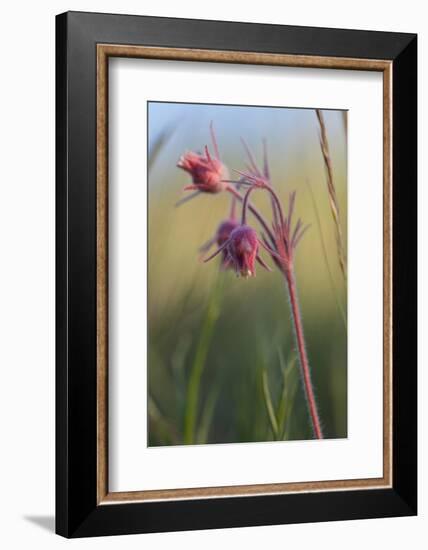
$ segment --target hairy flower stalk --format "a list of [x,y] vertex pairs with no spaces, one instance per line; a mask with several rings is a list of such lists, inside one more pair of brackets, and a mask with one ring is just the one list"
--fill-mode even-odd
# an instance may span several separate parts
[[314,434],[317,439],[322,439],[323,437],[320,419],[315,398],[308,359],[306,349],[301,314],[299,306],[295,279],[294,270],[285,271],[285,276],[287,284],[295,332],[296,339],[299,355],[303,382]]
[[295,192],[289,196],[289,208],[287,217],[284,216],[281,204],[275,191],[264,182],[257,180],[248,190],[244,198],[242,220],[245,222],[249,196],[254,189],[264,189],[272,195],[273,208],[277,210],[275,218],[279,221],[273,225],[275,236],[275,247],[273,251],[266,241],[262,244],[270,253],[276,264],[284,276],[289,296],[297,349],[300,361],[302,380],[308,407],[314,435],[318,439],[323,439],[323,434],[311,377],[309,361],[306,350],[302,319],[298,299],[294,268],[294,256],[296,248],[308,227],[303,225],[300,218],[293,227],[292,219],[295,201]]

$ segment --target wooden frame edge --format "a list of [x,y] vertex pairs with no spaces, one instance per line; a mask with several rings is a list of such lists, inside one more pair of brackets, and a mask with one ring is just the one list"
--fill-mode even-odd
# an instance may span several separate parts
[[108,445],[107,441],[108,429],[108,274],[108,58],[101,49],[97,49],[97,138],[96,151],[97,159],[96,198],[97,210],[96,214],[97,234],[96,250],[97,260],[96,286],[97,306],[97,329],[96,334],[97,344],[97,355],[96,359],[97,371],[97,503],[101,502],[108,493]]
[[[232,51],[136,46],[113,44],[97,44],[97,269],[97,505],[104,505],[121,503],[208,498],[218,498],[293,493],[368,489],[391,488],[393,475],[392,466],[392,129],[392,61],[351,58],[328,57]],[[237,486],[119,492],[109,492],[108,487],[108,248],[108,57],[120,57],[267,65],[353,70],[377,71],[383,73],[383,241],[384,245],[383,276],[384,289],[383,300],[383,350],[384,354],[383,373],[383,395],[384,407],[383,430],[383,478],[247,485]]]
[[371,71],[382,71],[388,68],[390,61],[383,60],[319,56],[298,55],[271,53],[263,53],[247,51],[214,50],[142,46],[134,46],[115,44],[106,44],[98,43],[97,48],[98,54],[104,57],[123,57],[187,61],[233,63],[242,64],[273,65],[293,67],[322,68],[347,69]]

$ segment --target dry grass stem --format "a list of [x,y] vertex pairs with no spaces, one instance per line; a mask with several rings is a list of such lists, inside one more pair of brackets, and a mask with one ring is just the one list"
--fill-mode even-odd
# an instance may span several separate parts
[[339,207],[333,174],[333,170],[328,141],[324,119],[323,115],[320,109],[316,109],[316,113],[320,128],[320,145],[326,169],[327,187],[328,189],[329,201],[334,223],[338,258],[340,266],[345,282],[347,278],[347,268],[345,254],[345,249],[340,217]]

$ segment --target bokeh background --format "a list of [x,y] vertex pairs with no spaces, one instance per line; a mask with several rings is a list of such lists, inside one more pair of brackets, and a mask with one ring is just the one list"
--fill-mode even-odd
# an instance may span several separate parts
[[[229,168],[244,169],[246,159],[241,137],[249,144],[258,162],[262,164],[262,138],[267,140],[272,182],[286,208],[289,191],[297,190],[296,215],[311,225],[298,247],[296,259],[296,278],[312,375],[325,438],[347,437],[347,368],[346,285],[339,266],[324,165],[319,142],[319,126],[315,111],[311,109],[185,104],[150,102],[148,106],[149,263],[148,278],[148,417],[149,446],[310,439],[312,434],[296,356],[287,294],[283,278],[277,269],[268,274],[259,265],[256,278],[238,279],[231,271],[219,272],[219,258],[205,265],[199,259],[198,248],[213,235],[219,223],[227,217],[230,206],[230,194],[201,195],[177,208],[174,204],[186,194],[181,189],[190,182],[190,176],[175,166],[178,159],[185,150],[201,151],[206,143],[212,151],[208,126],[213,122],[222,160]],[[345,243],[347,223],[346,113],[339,111],[323,111],[328,137]],[[263,213],[271,219],[268,197],[256,190],[251,199]],[[272,266],[272,260],[262,251],[263,258]]]

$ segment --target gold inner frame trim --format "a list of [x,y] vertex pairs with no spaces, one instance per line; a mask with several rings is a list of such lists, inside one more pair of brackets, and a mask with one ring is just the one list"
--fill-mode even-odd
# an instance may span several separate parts
[[[384,488],[392,486],[392,285],[392,61],[329,57],[175,48],[98,44],[97,49],[97,503],[102,506],[111,503],[248,496],[252,495]],[[120,57],[226,63],[375,71],[383,72],[383,476],[379,478],[265,484],[160,490],[147,490],[124,492],[109,492],[108,485],[108,61],[109,57]]]

